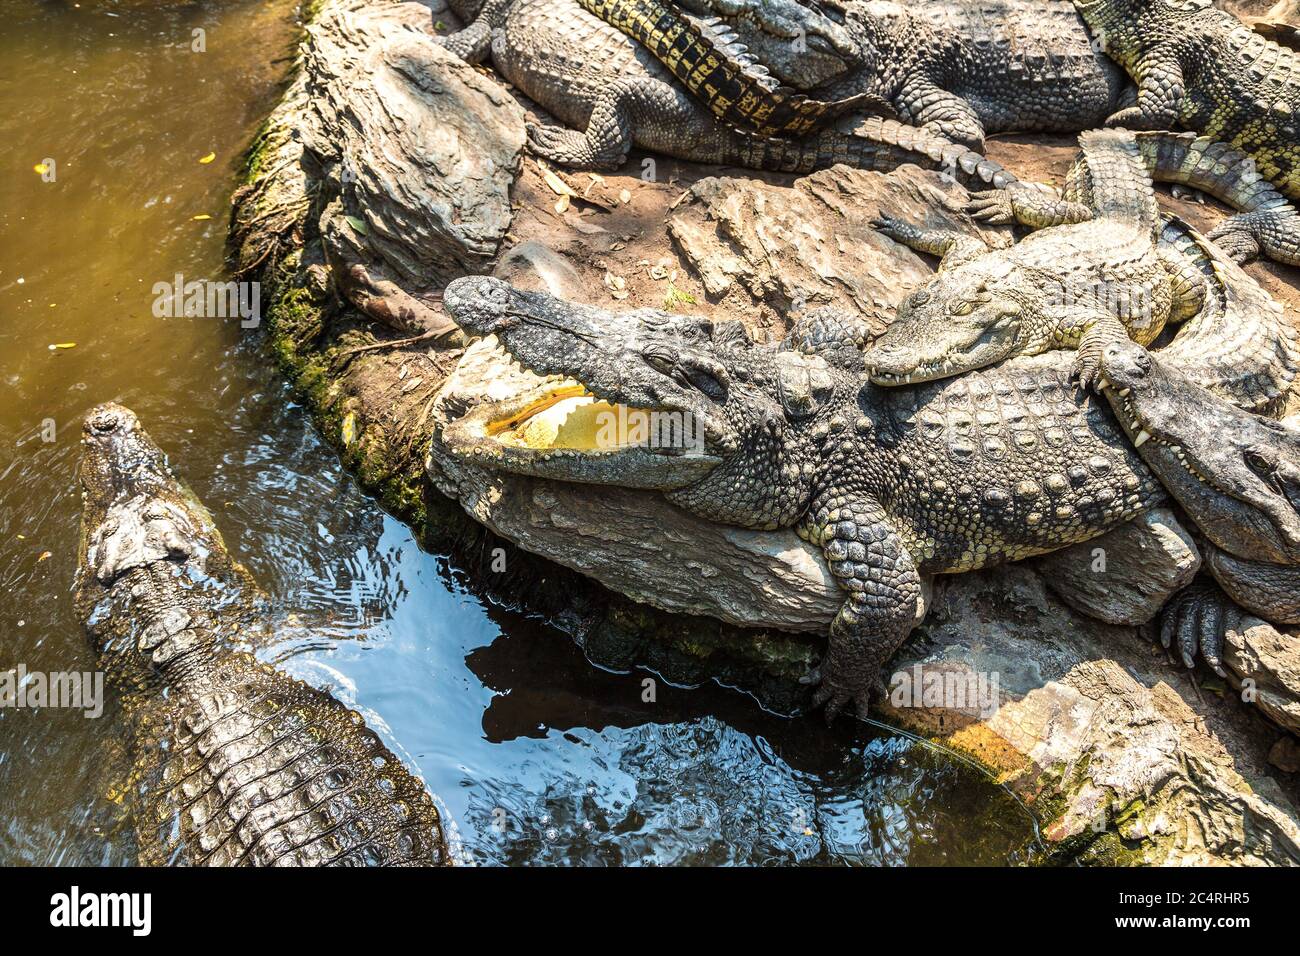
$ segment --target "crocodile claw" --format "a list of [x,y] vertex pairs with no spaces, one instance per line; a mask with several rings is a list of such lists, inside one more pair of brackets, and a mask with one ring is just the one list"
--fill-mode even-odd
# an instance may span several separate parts
[[1080,390],[1084,392],[1091,390],[1100,393],[1105,383],[1104,379],[1101,373],[1101,349],[1080,347],[1072,371],[1079,384]]
[[1238,624],[1240,612],[1227,596],[1217,586],[1206,581],[1198,580],[1175,596],[1166,607],[1161,624],[1161,643],[1167,649],[1176,650],[1184,666],[1190,669],[1194,667],[1198,652],[1207,665],[1220,677],[1227,677],[1222,661],[1226,632]]
[[871,669],[875,676],[867,681],[866,686],[861,686],[860,682],[841,677],[838,671],[829,660],[824,659],[799,681],[803,685],[817,685],[811,701],[813,709],[824,707],[824,715],[827,726],[831,726],[839,715],[851,704],[857,716],[867,718],[873,694],[883,697],[886,693],[885,686],[878,669]]
[[965,207],[967,212],[973,219],[996,225],[1006,225],[1015,222],[1015,218],[1011,194],[1005,190],[993,190],[973,193]]
[[882,213],[876,218],[871,221],[871,227],[882,234],[901,243],[906,244],[908,240],[916,237],[919,233],[915,226],[903,221]]

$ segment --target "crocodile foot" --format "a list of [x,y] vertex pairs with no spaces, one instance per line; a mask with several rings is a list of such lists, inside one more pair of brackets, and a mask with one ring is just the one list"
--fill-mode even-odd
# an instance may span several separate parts
[[1236,215],[1224,220],[1208,236],[1231,258],[1239,264],[1251,261],[1263,255],[1274,261],[1291,265],[1300,265],[1300,216],[1293,206],[1264,210]]
[[1240,611],[1217,584],[1205,579],[1199,579],[1173,597],[1164,612],[1161,627],[1161,644],[1168,650],[1176,643],[1178,652],[1185,667],[1194,668],[1198,651],[1208,666],[1221,677],[1227,676],[1221,662],[1226,633],[1239,619]]
[[922,231],[918,226],[895,218],[882,213],[881,215],[871,221],[871,227],[876,231],[902,244],[910,247],[921,239]]
[[871,663],[861,668],[845,668],[836,664],[828,654],[806,675],[800,679],[800,684],[816,686],[812,701],[813,709],[823,707],[826,724],[830,726],[851,702],[857,715],[863,718],[867,717],[873,696],[884,700],[888,692],[883,678],[880,664]]
[[526,128],[530,148],[541,157],[562,166],[580,168],[617,169],[625,160],[625,151],[617,154],[598,152],[593,148],[587,134],[560,127],[527,123]]
[[988,223],[992,225],[1005,225],[1017,222],[1012,196],[1008,190],[992,190],[973,193],[964,209],[974,220]]
[[1101,367],[1102,363],[1103,346],[1090,342],[1084,342],[1079,347],[1073,367],[1072,374],[1077,380],[1082,391],[1094,390],[1100,394],[1102,385]]

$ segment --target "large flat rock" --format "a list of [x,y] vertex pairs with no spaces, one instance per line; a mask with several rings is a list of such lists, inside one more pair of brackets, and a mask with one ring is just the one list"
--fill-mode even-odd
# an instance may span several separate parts
[[510,190],[519,168],[525,139],[523,110],[502,87],[435,44],[429,8],[419,3],[379,4],[330,5],[310,28],[303,65],[307,103],[300,134],[309,153],[337,185],[353,246],[366,251],[412,291],[442,284],[466,272],[486,271],[512,222]]

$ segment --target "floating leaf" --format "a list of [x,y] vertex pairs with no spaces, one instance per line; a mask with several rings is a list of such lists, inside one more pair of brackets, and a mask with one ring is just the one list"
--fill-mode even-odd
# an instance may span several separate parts
[[52,557],[52,552],[48,551],[43,551],[37,559],[37,563],[42,562]]
[[48,350],[62,350],[76,348],[76,342],[65,342],[63,343],[53,343],[48,346]]
[[49,172],[49,166],[45,163],[38,163],[33,166],[35,172],[40,175],[44,175]]
[[365,222],[357,217],[348,214],[345,218],[349,224],[354,230],[363,235],[368,234],[368,227]]
[[342,440],[345,446],[350,446],[354,441],[356,437],[356,416],[355,412],[348,412],[345,417],[342,424],[341,434]]
[[192,221],[204,221],[209,220],[213,217],[207,214],[200,214],[192,217]]
[[197,161],[201,164],[209,164],[214,161],[216,155],[215,152],[211,152],[201,158]]

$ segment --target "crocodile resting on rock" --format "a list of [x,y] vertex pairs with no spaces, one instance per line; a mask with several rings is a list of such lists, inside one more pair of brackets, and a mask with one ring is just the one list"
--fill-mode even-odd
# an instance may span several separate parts
[[1282,308],[1219,250],[1177,219],[1162,227],[1149,174],[1197,187],[1232,202],[1277,193],[1252,175],[1249,158],[1235,149],[1187,134],[1111,131],[1083,133],[1081,156],[1071,170],[1061,200],[1025,184],[974,196],[969,206],[976,218],[1021,224],[1041,229],[1008,250],[991,250],[979,239],[955,232],[924,231],[888,218],[876,224],[888,235],[916,249],[944,256],[938,274],[899,306],[897,318],[865,354],[874,382],[885,385],[924,381],[987,366],[1017,354],[1037,354],[1050,349],[1079,347],[1079,368],[1085,385],[1095,376],[1101,351],[1108,343],[1129,338],[1149,345],[1169,321],[1182,321],[1206,307],[1223,313],[1214,328],[1240,327],[1262,333],[1243,346],[1275,354],[1282,377],[1248,384],[1224,375],[1222,368],[1188,368],[1206,384],[1233,381],[1232,401],[1253,412],[1273,409],[1284,399],[1295,373],[1297,358],[1294,330],[1279,314]]
[[110,404],[92,409],[85,422],[81,479],[85,499],[75,601],[108,678],[120,696],[130,734],[131,784],[128,790],[142,865],[429,865],[449,862],[438,812],[428,792],[356,713],[328,694],[255,659],[245,648],[248,635],[264,630],[257,586],[229,554],[206,508],[170,473],[163,455],[128,409]]
[[[916,0],[905,5],[875,0],[824,3],[839,10],[843,24],[791,0],[772,0],[747,9],[755,0],[691,0],[691,4],[726,17],[715,32],[726,62],[748,63],[758,50],[763,68],[815,96],[851,106],[854,98],[873,96],[890,104],[900,118],[979,151],[987,133],[1021,131],[1083,131],[1109,123],[1147,130],[1172,130],[1177,123],[1167,114],[1154,119],[1137,107],[1119,109],[1135,92],[1093,39],[1071,0]],[[1238,211],[1209,234],[1240,263],[1263,254],[1285,264],[1300,265],[1300,215],[1287,197],[1300,199],[1300,183],[1292,172],[1298,134],[1290,118],[1298,88],[1291,51],[1270,43],[1227,14],[1211,10],[1204,17],[1232,35],[1232,43],[1188,42],[1177,46],[1184,63],[1231,109],[1187,110],[1181,124],[1204,135],[1180,167],[1151,168],[1158,181],[1188,184],[1179,173],[1212,178],[1217,151],[1239,146],[1256,163],[1231,196],[1211,193]],[[1267,119],[1238,132],[1225,117],[1278,95]],[[1213,79],[1216,70],[1237,78],[1236,49],[1259,59],[1259,68],[1240,84]],[[799,30],[825,40],[815,56],[800,52],[788,36]],[[689,85],[720,117],[715,86],[696,83]],[[1106,49],[1137,74],[1141,73],[1123,54],[1133,43]],[[1089,22],[1113,18],[1099,5],[1086,5]],[[1195,36],[1195,20],[1179,36]],[[1275,71],[1266,81],[1261,78],[1266,65]],[[821,71],[809,77],[810,59]],[[1235,97],[1244,93],[1248,102],[1239,106]]]
[[1078,348],[1080,378],[1087,385],[1095,374],[1101,348],[1113,341],[1131,338],[1144,345],[1156,340],[1168,320],[1180,321],[1199,313],[1206,295],[1203,284],[1179,281],[1184,264],[1159,246],[1160,215],[1151,183],[1133,136],[1124,131],[1094,131],[1080,136],[1083,158],[1071,180],[1080,202],[1056,200],[1028,189],[994,194],[1027,220],[1056,225],[1034,233],[1009,249],[991,249],[983,240],[953,231],[921,230],[885,216],[875,223],[878,230],[911,248],[943,257],[937,275],[904,301],[895,320],[865,358],[874,382],[884,385],[929,381],[989,366],[1017,354],[1035,355],[1051,349]]
[[1197,649],[1219,674],[1224,636],[1239,608],[1279,625],[1300,625],[1300,432],[1276,420],[1247,413],[1194,382],[1173,363],[1153,355],[1134,342],[1107,346],[1101,360],[1102,391],[1143,459],[1207,540],[1200,542],[1208,573],[1173,600],[1165,615],[1161,636],[1166,647],[1176,642],[1186,664],[1191,667]]
[[647,48],[586,10],[578,0],[454,0],[451,7],[471,22],[463,31],[442,39],[449,51],[472,63],[490,54],[494,65],[507,80],[571,128],[529,125],[530,147],[542,157],[565,166],[617,168],[633,146],[695,162],[788,172],[807,172],[841,163],[859,168],[889,170],[906,163],[947,170],[998,189],[1016,180],[997,164],[938,135],[878,116],[865,120],[852,135],[828,128],[801,138],[774,137],[734,129],[719,121]]
[[[1178,125],[1239,148],[1255,159],[1259,176],[1274,184],[1287,198],[1300,199],[1300,61],[1296,52],[1254,31],[1230,13],[1214,8],[1209,0],[1076,0],[1077,8],[1109,56],[1125,67],[1139,85],[1137,103],[1112,115],[1109,124],[1137,129],[1170,129]],[[1213,237],[1220,242],[1240,242],[1248,249],[1261,237],[1285,230],[1295,234],[1300,214],[1289,204],[1249,212],[1226,222]],[[1300,248],[1296,248],[1290,264],[1300,264]]]
[[[832,717],[852,701],[863,712],[880,685],[880,669],[922,616],[922,580],[935,573],[956,573],[1049,552],[1098,536],[1165,500],[1165,492],[1098,396],[1076,394],[1061,353],[1020,358],[995,368],[917,387],[877,388],[863,373],[860,352],[845,347],[814,354],[752,343],[738,322],[720,323],[650,310],[619,313],[520,291],[491,278],[469,277],[451,282],[443,296],[449,313],[468,334],[494,337],[509,356],[540,377],[536,388],[477,408],[444,427],[433,448],[481,467],[553,479],[659,490],[670,502],[709,521],[755,529],[793,527],[822,549],[846,600],[831,627],[828,649],[812,679],[820,683],[815,699]],[[1176,364],[1196,362],[1198,349],[1222,347],[1186,334],[1205,319],[1198,316],[1164,352]]]

